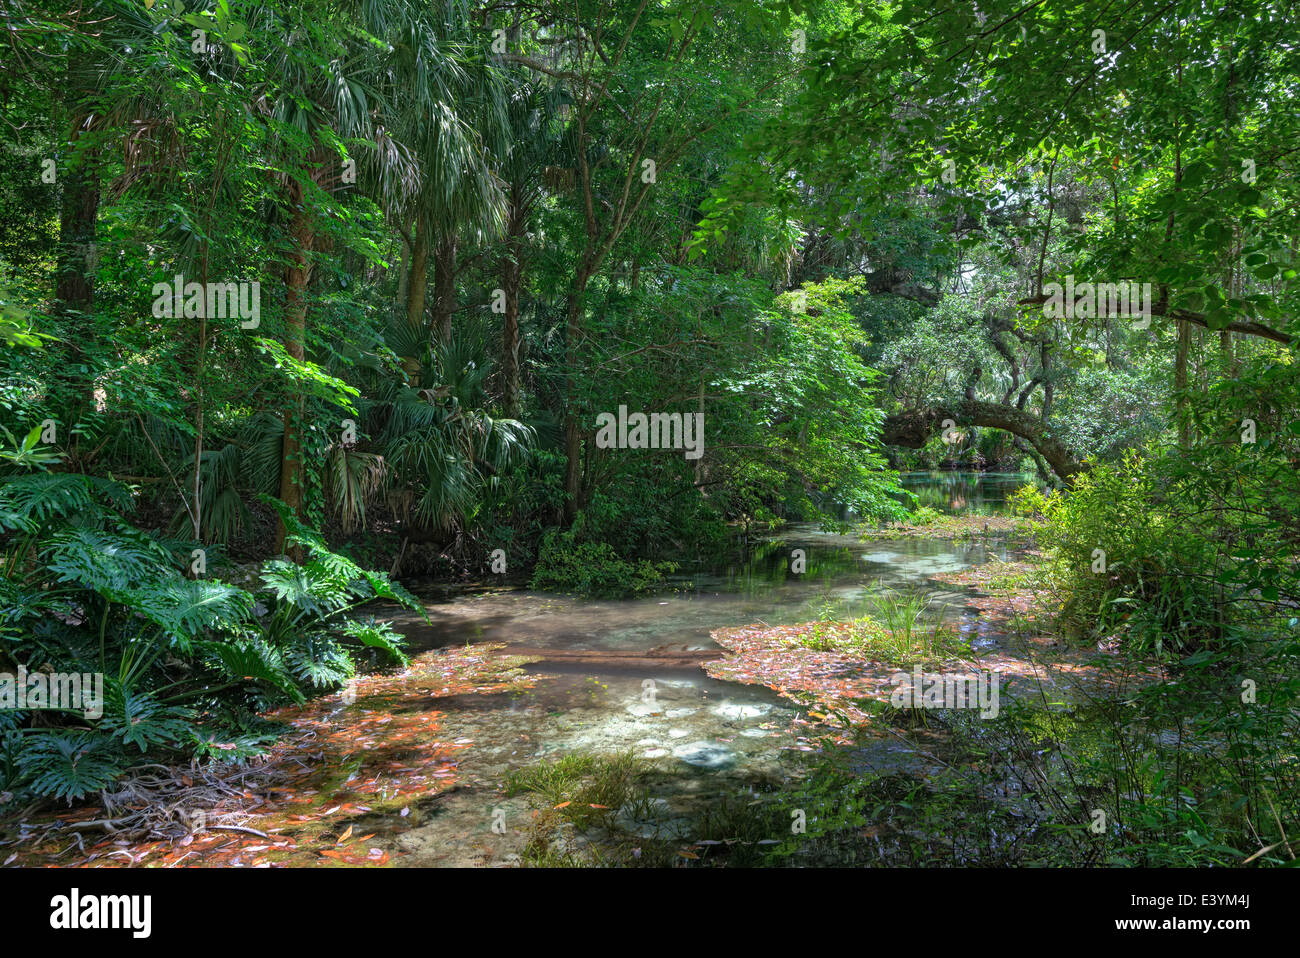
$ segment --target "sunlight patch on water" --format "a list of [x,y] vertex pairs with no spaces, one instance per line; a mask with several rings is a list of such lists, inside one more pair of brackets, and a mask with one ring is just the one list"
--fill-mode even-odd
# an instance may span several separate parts
[[771,710],[768,705],[740,704],[725,702],[713,709],[714,713],[724,718],[734,720],[741,720],[755,718],[765,715]]

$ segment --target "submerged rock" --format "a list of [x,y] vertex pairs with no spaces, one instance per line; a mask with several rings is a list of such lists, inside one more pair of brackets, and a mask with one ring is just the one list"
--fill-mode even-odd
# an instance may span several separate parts
[[655,798],[646,803],[629,803],[621,807],[615,815],[614,824],[621,830],[643,838],[657,838],[663,840],[679,840],[690,836],[690,820],[674,814],[671,804],[663,798]]
[[729,749],[716,743],[705,741],[697,741],[673,748],[673,755],[682,761],[698,767],[714,769],[728,767],[736,762],[736,755]]

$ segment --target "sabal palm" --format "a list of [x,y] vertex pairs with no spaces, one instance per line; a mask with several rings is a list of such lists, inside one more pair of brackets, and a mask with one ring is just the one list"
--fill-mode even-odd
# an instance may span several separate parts
[[562,162],[566,145],[563,126],[559,120],[561,104],[568,98],[559,88],[521,79],[510,92],[507,102],[506,119],[509,131],[506,148],[494,158],[498,173],[505,184],[506,198],[505,240],[500,270],[501,286],[505,298],[502,337],[502,374],[504,407],[510,415],[516,414],[520,404],[519,365],[519,300],[527,251],[526,240],[533,214],[546,193],[545,174],[548,167]]
[[[491,155],[500,151],[507,133],[503,78],[479,55],[458,23],[466,23],[458,4],[451,5],[403,26],[388,67],[388,82],[402,106],[396,113],[395,135],[412,150],[420,168],[419,188],[388,207],[401,228],[409,226],[410,270],[403,307],[408,325],[448,337],[453,307],[456,246],[464,239],[479,243],[499,234],[504,224],[504,191],[492,168]],[[430,257],[437,258],[433,323],[424,321]],[[419,369],[408,362],[407,373],[415,375]]]
[[413,517],[422,527],[449,533],[472,517],[484,484],[523,461],[535,439],[532,428],[514,419],[493,417],[487,410],[486,382],[490,369],[484,339],[477,328],[466,328],[433,345],[423,380],[413,385],[390,382],[372,417],[377,429],[377,441],[395,478],[410,491]]
[[[381,39],[418,20],[413,6],[401,0],[381,2],[346,0],[302,10],[263,8],[258,26],[267,35],[278,33],[283,39],[267,75],[276,78],[259,101],[281,145],[289,244],[284,315],[286,352],[295,360],[304,360],[307,294],[318,233],[317,207],[330,206],[329,190],[342,183],[339,155],[347,143],[372,144],[360,157],[369,174],[367,181],[386,205],[398,205],[418,188],[419,174],[411,152],[390,136],[396,104],[386,103],[381,95],[390,74],[394,47]],[[298,515],[302,509],[302,452],[298,421],[303,413],[303,398],[293,395],[283,413],[284,427],[280,472],[280,498]],[[418,97],[403,100],[400,109],[424,105]],[[277,534],[277,551],[283,547],[286,530],[282,521]],[[353,24],[355,30],[339,31],[338,19]]]

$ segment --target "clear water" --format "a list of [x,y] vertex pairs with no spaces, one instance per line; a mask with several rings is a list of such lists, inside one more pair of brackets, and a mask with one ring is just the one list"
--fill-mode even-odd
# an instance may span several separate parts
[[901,485],[917,497],[919,504],[947,514],[957,515],[962,514],[986,515],[1001,514],[1007,510],[1007,497],[1016,489],[1025,484],[1037,484],[1038,480],[1033,476],[1017,473],[996,473],[940,472],[908,472],[901,476]]
[[[794,772],[809,729],[792,703],[763,687],[712,680],[700,663],[720,654],[710,630],[753,623],[786,624],[864,614],[881,588],[920,587],[977,643],[990,642],[962,593],[933,582],[928,577],[984,562],[989,547],[967,542],[911,539],[863,542],[851,536],[824,533],[811,525],[796,525],[729,568],[682,578],[678,592],[628,600],[593,600],[514,589],[455,595],[443,589],[420,590],[431,625],[412,615],[394,620],[416,650],[481,642],[505,642],[509,650],[540,657],[528,670],[549,676],[524,693],[464,697],[448,703],[445,734],[474,741],[459,772],[464,789],[436,800],[436,811],[414,828],[395,822],[392,839],[404,865],[509,864],[518,847],[527,806],[522,800],[504,800],[497,789],[511,770],[575,751],[634,751],[670,774],[657,798],[666,808],[683,809],[694,796],[785,778]],[[924,479],[913,474],[908,485],[945,512],[997,511],[1012,485],[1004,475],[944,474]],[[895,742],[883,740],[864,754],[863,763],[878,769],[913,766],[920,760]],[[797,576],[789,571],[791,549],[807,553],[807,572]],[[508,834],[491,832],[493,808],[505,809]],[[646,701],[646,680],[653,682],[653,701]]]

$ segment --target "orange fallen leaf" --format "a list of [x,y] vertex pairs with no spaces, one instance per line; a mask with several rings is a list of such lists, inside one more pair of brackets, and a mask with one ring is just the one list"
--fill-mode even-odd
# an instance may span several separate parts
[[566,801],[553,807],[556,809],[561,809],[567,807],[573,803],[570,801]]

